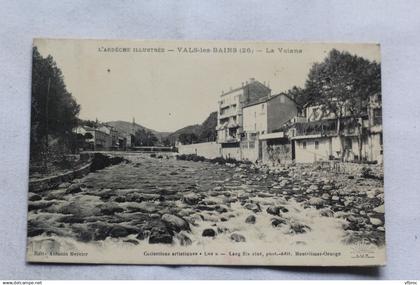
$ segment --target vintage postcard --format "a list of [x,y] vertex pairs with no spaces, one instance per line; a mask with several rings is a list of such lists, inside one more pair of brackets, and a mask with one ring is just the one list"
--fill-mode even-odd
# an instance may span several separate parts
[[146,41],[35,39],[33,49],[27,259],[32,262],[142,264],[352,266],[369,266],[384,265],[386,260],[385,240],[381,71],[380,46],[375,44],[199,41]]

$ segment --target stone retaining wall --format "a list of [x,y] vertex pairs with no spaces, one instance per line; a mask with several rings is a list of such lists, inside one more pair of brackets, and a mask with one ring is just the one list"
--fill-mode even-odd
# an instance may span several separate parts
[[75,170],[70,171],[54,176],[44,178],[40,179],[33,179],[29,181],[29,192],[38,192],[56,187],[60,184],[64,182],[68,182],[76,178],[80,178],[86,175],[90,172],[90,168],[92,163],[89,163]]
[[326,161],[324,162],[316,162],[315,164],[321,165],[320,166],[325,169],[328,169],[336,173],[346,174],[348,175],[359,176],[362,174],[363,168],[371,170],[371,174],[376,177],[381,178],[383,178],[384,174],[383,173],[383,165],[377,164],[365,164],[345,162],[331,161]]

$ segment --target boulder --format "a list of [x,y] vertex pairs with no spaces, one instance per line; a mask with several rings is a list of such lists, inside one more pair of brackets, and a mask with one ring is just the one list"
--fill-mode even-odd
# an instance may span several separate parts
[[279,209],[281,213],[286,213],[290,211],[285,207],[283,206],[278,206]]
[[215,210],[219,213],[224,213],[228,211],[228,210],[225,206],[217,205],[215,208]]
[[235,242],[245,242],[246,240],[244,236],[240,234],[236,233],[233,233],[230,237],[231,240]]
[[313,191],[317,191],[319,189],[318,185],[314,184],[313,184],[307,189],[310,190],[312,192]]
[[247,209],[252,211],[256,213],[259,212],[261,212],[261,206],[260,208],[259,204],[255,203],[248,203],[243,206]]
[[185,220],[184,219],[174,215],[168,214],[164,214],[161,219],[168,227],[169,228],[176,232],[178,232],[182,230],[186,230],[189,231],[190,229],[189,223]]
[[324,204],[324,200],[318,197],[313,197],[309,199],[308,203],[313,206],[320,206]]
[[324,185],[322,188],[322,190],[327,191],[329,191],[333,189],[332,185]]
[[117,225],[112,227],[109,233],[110,236],[115,238],[124,237],[128,236],[130,233],[127,229],[122,226],[119,226]]
[[332,210],[328,209],[321,209],[320,211],[320,215],[326,217],[334,217],[334,212]]
[[40,200],[42,201],[38,201],[32,202],[31,200],[28,204],[28,211],[36,210],[40,210],[48,208],[54,204],[54,202],[52,201],[44,201]]
[[384,214],[385,210],[384,204],[381,205],[373,209],[374,212]]
[[383,224],[382,220],[381,220],[377,218],[371,217],[369,220],[372,225],[377,226],[382,226]]
[[193,193],[189,193],[189,194],[184,195],[183,200],[183,202],[190,205],[194,205],[198,203],[201,199],[202,198],[198,195]]
[[203,229],[202,236],[205,237],[215,237],[216,235],[216,234],[215,230],[211,229],[212,228],[208,228],[204,230]]
[[276,206],[271,206],[269,207],[268,207],[266,211],[268,214],[275,215],[279,215],[280,213],[280,208]]
[[323,193],[321,197],[321,198],[325,200],[329,200],[330,199],[330,195],[327,193]]
[[305,233],[311,230],[312,229],[308,226],[304,224],[297,222],[295,222],[290,224],[290,233],[295,234],[300,234]]
[[247,217],[245,221],[245,223],[251,224],[255,224],[256,220],[256,217],[253,215],[251,215]]
[[42,197],[40,195],[36,194],[34,194],[30,193],[29,197],[29,201],[38,201],[42,200]]
[[73,194],[78,193],[82,191],[81,186],[80,184],[73,184],[69,187],[68,187],[65,193],[68,194]]
[[271,223],[273,227],[281,227],[283,225],[287,224],[287,221],[285,219],[281,218],[274,218],[273,220],[272,218],[272,223]]
[[164,227],[159,227],[161,228],[153,228],[150,233],[149,242],[149,244],[156,244],[160,243],[161,244],[171,244],[173,239],[173,232],[168,229]]

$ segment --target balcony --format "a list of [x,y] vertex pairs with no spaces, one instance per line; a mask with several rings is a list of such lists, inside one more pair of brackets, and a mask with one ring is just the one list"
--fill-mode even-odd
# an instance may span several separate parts
[[236,112],[226,112],[222,114],[219,115],[219,119],[222,120],[233,116],[237,116],[238,114],[238,112],[234,111]]
[[240,142],[240,138],[238,137],[232,137],[230,136],[225,138],[221,139],[223,138],[218,139],[218,143],[238,143]]

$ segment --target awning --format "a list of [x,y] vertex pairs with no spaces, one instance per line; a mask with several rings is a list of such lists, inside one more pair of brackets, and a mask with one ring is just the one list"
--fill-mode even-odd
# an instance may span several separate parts
[[284,132],[275,132],[277,133],[272,133],[264,134],[259,136],[259,140],[266,140],[282,138],[286,138]]

